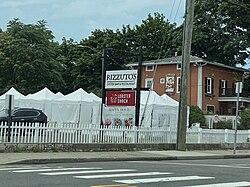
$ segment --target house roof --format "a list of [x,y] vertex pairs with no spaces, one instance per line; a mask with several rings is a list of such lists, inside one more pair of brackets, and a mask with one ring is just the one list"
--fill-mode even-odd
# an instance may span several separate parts
[[[142,64],[143,66],[154,65],[159,65],[176,64],[180,64],[182,61],[182,56],[175,56],[173,57],[160,59],[154,60],[143,61]],[[200,58],[196,56],[192,56],[191,54],[190,59],[190,63],[198,63],[209,64],[225,68],[232,69],[238,71],[245,72],[249,70],[243,68],[226,65],[221,63],[208,61],[204,59]],[[127,67],[134,67],[138,66],[138,62],[135,63],[127,64]]]

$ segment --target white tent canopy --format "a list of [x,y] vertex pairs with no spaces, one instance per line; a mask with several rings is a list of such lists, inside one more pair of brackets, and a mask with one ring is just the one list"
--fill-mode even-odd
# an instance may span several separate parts
[[41,100],[52,100],[56,98],[57,97],[56,94],[55,94],[47,88],[45,86],[45,88],[33,94],[31,94],[27,95],[25,99]]
[[178,112],[178,102],[174,104],[169,102],[166,98],[160,96],[154,91],[142,91],[141,94],[140,121],[140,125],[148,126],[153,127],[163,127],[161,126],[172,128],[176,128],[177,124]]
[[79,89],[73,92],[68,94],[63,97],[56,99],[58,101],[84,101],[91,102],[93,100],[91,96],[85,91],[81,88],[79,88]]
[[19,101],[19,99],[24,99],[25,97],[24,95],[19,92],[13,87],[11,88],[7,91],[7,92],[0,96],[0,110],[4,109],[5,107],[5,101],[6,95],[14,95],[14,103],[18,103]]
[[[61,124],[64,123],[68,123],[95,124],[100,124],[101,104],[101,98],[92,93],[88,93],[81,88],[75,91],[64,96],[63,94],[59,92],[55,94],[47,88],[45,88],[33,94],[30,94],[26,96],[23,95],[13,88],[12,88],[0,97],[0,106],[4,107],[5,95],[8,94],[13,94],[15,99],[15,106],[22,107],[28,107],[40,109],[45,112],[48,117],[48,121],[55,121]],[[172,127],[177,125],[178,113],[178,102],[166,95],[159,96],[156,92],[152,91],[141,91],[140,110],[140,125],[146,126],[157,127],[161,126]]]
[[7,91],[7,92],[0,96],[0,99],[5,99],[5,96],[8,95],[14,95],[14,99],[18,99],[22,98],[20,99],[25,98],[25,96],[19,92],[13,87],[11,88],[9,88],[11,89]]
[[170,97],[166,94],[164,94],[160,96],[165,99],[167,101],[168,105],[174,106],[178,106],[179,104],[179,102]]

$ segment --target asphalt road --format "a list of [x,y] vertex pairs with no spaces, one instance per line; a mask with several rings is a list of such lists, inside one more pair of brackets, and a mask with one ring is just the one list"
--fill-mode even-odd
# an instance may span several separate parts
[[119,162],[92,162],[65,164],[67,163],[38,165],[5,165],[0,166],[0,186],[3,187],[112,187],[178,187],[187,187],[191,186],[202,187],[227,187],[250,186],[250,159],[218,159],[216,160],[203,160],[161,161],[141,161]]

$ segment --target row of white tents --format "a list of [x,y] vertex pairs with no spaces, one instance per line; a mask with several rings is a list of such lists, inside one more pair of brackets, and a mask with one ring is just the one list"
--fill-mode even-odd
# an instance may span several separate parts
[[[60,123],[65,123],[96,124],[100,124],[101,116],[101,98],[92,93],[88,93],[81,88],[69,94],[65,95],[59,92],[55,94],[47,88],[45,88],[33,94],[29,94],[26,96],[17,91],[15,88],[12,88],[4,94],[0,96],[0,109],[5,109],[5,99],[6,95],[14,95],[14,107],[23,107],[36,108],[42,110],[48,117],[48,121]],[[159,96],[156,92],[152,91],[141,91],[140,113],[140,117],[141,125],[146,126],[177,126],[178,102],[166,95]]]

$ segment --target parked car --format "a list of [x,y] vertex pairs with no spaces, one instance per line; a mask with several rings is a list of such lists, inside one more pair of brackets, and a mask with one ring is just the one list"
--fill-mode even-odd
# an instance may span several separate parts
[[[11,116],[11,121],[14,122],[34,122],[47,123],[47,117],[45,113],[41,111],[41,110],[33,108],[14,108],[13,114]],[[3,110],[1,111],[0,112],[0,122],[3,121],[8,121],[8,114]]]

